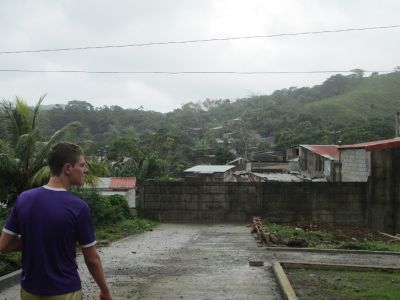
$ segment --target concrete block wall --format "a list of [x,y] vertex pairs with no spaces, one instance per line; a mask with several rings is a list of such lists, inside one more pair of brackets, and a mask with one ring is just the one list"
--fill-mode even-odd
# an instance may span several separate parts
[[369,227],[393,234],[400,233],[400,149],[387,149],[373,152],[372,151],[371,157],[372,171],[368,187],[368,205],[367,210],[371,212],[368,216],[368,223]]
[[307,222],[313,222],[343,225],[349,225],[366,226],[366,184],[362,183],[283,183],[270,183],[263,186],[263,207],[262,209],[264,218],[272,222],[289,223],[298,222],[302,223]]
[[371,158],[371,154],[364,149],[346,149],[341,151],[342,173],[342,181],[349,182],[367,182],[370,175]]
[[144,217],[161,221],[180,222],[249,222],[253,216],[261,216],[272,222],[286,223],[291,222],[320,222],[333,224],[365,226],[366,222],[366,183],[259,183],[237,182],[214,183],[184,182],[166,182],[162,183],[147,183],[141,191],[141,201],[139,214]]

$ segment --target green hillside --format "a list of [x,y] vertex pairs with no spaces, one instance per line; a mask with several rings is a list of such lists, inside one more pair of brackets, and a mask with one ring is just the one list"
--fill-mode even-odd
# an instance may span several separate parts
[[345,94],[331,98],[322,100],[308,104],[303,108],[302,113],[307,116],[320,116],[324,122],[334,123],[338,124],[355,120],[365,120],[373,118],[381,118],[394,117],[395,112],[400,110],[400,72],[396,72],[385,75],[374,76],[363,79],[360,85],[354,90]]
[[[113,145],[118,148],[118,141],[122,138],[133,142],[143,148],[156,149],[166,161],[178,155],[189,163],[192,159],[193,151],[206,151],[208,155],[215,154],[223,139],[226,143],[226,151],[235,150],[237,156],[244,155],[248,148],[257,149],[261,151],[282,150],[289,146],[300,144],[329,144],[342,142],[348,144],[371,140],[390,138],[395,135],[395,113],[400,110],[400,72],[365,77],[358,73],[347,75],[336,74],[330,77],[321,84],[311,87],[292,87],[275,91],[271,94],[233,100],[225,99],[207,99],[202,102],[188,102],[180,108],[165,114],[153,111],[146,111],[141,108],[135,109],[126,109],[116,106],[95,107],[90,103],[80,100],[74,100],[65,105],[59,105],[41,110],[40,128],[43,135],[49,137],[56,131],[72,121],[79,121],[83,128],[69,138],[79,142],[91,141],[91,146],[87,153],[102,153]],[[0,139],[7,139],[7,133],[1,130]],[[170,153],[163,148],[166,140]],[[0,126],[3,121],[0,110]]]
[[[181,108],[165,114],[153,111],[146,111],[141,107],[134,109],[126,109],[116,106],[95,107],[86,101],[78,100],[69,101],[67,105],[56,105],[52,107],[43,107],[39,118],[37,135],[47,141],[53,133],[70,123],[76,121],[80,122],[80,128],[67,133],[64,138],[83,145],[87,155],[97,156],[101,162],[107,162],[111,176],[127,176],[131,174],[146,174],[146,178],[161,178],[165,179],[181,176],[182,170],[194,165],[204,163],[224,164],[236,157],[269,152],[273,150],[283,152],[287,147],[302,144],[348,144],[379,139],[392,138],[395,134],[395,113],[400,110],[400,72],[364,77],[362,73],[358,72],[346,76],[339,74],[331,76],[321,84],[311,87],[291,87],[275,91],[271,94],[233,100],[225,99],[208,99],[202,102],[184,104]],[[0,100],[0,128],[6,128],[10,125],[7,120],[7,108],[14,108],[13,103]],[[0,132],[0,145],[6,145],[6,141],[12,141],[11,131],[4,130]]]

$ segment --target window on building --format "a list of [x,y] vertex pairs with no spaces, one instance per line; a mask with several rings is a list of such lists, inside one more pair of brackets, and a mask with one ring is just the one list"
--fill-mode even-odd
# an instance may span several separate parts
[[317,157],[316,162],[316,166],[315,164],[316,170],[317,171],[323,171],[324,169],[324,161],[323,157]]

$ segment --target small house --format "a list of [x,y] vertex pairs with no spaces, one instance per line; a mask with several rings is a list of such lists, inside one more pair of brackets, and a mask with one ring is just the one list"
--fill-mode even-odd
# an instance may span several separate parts
[[191,168],[184,170],[185,176],[185,181],[196,181],[215,182],[234,181],[233,175],[233,171],[234,165],[198,165]]
[[99,177],[94,187],[94,188],[98,190],[100,194],[105,196],[112,195],[122,195],[127,199],[128,205],[130,209],[136,208],[136,177]]
[[366,182],[371,174],[371,163],[372,155],[376,154],[378,155],[382,151],[396,148],[400,148],[400,137],[391,139],[374,141],[350,145],[344,145],[339,147],[339,157],[341,164],[341,181],[354,182]]
[[300,174],[306,177],[311,178],[323,178],[328,181],[335,181],[336,176],[334,164],[339,160],[338,149],[338,145],[299,145],[299,170]]

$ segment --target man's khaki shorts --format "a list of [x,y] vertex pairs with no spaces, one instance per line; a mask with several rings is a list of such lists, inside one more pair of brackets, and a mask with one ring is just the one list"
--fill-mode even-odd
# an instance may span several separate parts
[[82,290],[79,290],[71,293],[54,296],[45,296],[32,294],[28,292],[21,288],[21,300],[81,300],[83,299]]

